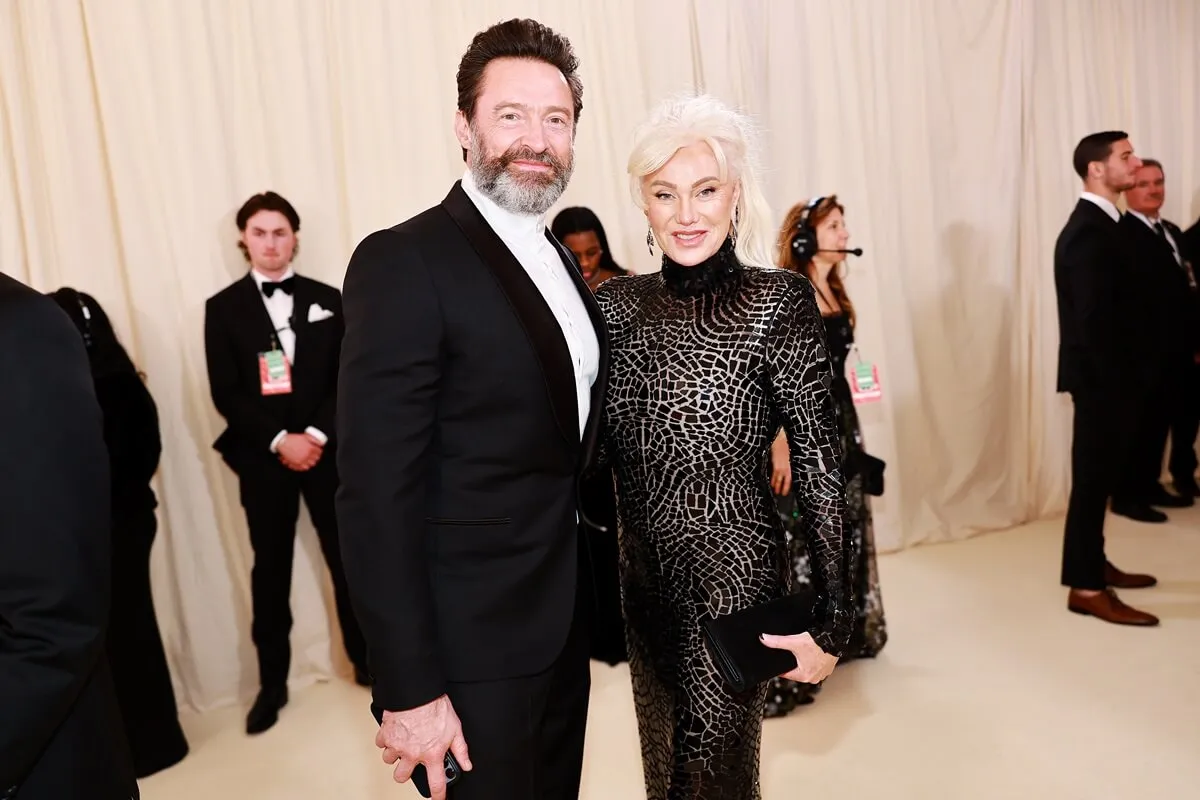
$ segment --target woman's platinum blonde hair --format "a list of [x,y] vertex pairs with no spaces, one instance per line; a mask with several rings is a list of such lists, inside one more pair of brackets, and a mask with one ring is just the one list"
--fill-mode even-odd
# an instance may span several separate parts
[[685,94],[670,98],[659,105],[637,130],[627,166],[634,202],[644,210],[648,207],[642,188],[643,179],[661,169],[679,149],[700,142],[709,144],[720,168],[720,181],[737,183],[741,191],[734,213],[736,224],[735,252],[740,262],[746,265],[773,268],[772,252],[774,229],[770,208],[762,192],[757,132],[750,118],[710,95]]

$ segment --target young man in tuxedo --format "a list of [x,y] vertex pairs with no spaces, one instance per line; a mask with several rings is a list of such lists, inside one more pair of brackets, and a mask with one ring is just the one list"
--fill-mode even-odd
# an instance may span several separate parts
[[1084,183],[1082,195],[1055,244],[1054,267],[1060,334],[1057,390],[1070,393],[1075,407],[1072,448],[1072,483],[1064,534],[1062,583],[1069,588],[1068,609],[1116,624],[1156,625],[1158,618],[1123,604],[1113,589],[1147,587],[1157,583],[1152,576],[1123,573],[1105,559],[1104,526],[1107,505],[1121,479],[1121,466],[1129,460],[1137,413],[1144,401],[1143,393],[1149,374],[1145,352],[1150,342],[1144,323],[1150,302],[1138,289],[1142,286],[1116,204],[1121,192],[1133,187],[1135,174],[1141,165],[1125,132],[1111,131],[1084,136],[1074,152],[1074,169]]
[[[1135,177],[1136,185],[1124,194],[1128,211],[1120,222],[1131,238],[1140,278],[1152,292],[1152,315],[1147,321],[1156,339],[1144,357],[1154,360],[1155,374],[1147,389],[1147,402],[1139,418],[1134,460],[1129,463],[1129,493],[1134,512],[1147,510],[1150,505],[1169,508],[1192,506],[1200,491],[1195,478],[1197,466],[1195,443],[1200,426],[1200,315],[1200,295],[1180,228],[1160,215],[1165,199],[1165,176],[1160,162],[1145,158]],[[1169,434],[1171,442],[1169,468],[1177,495],[1167,492],[1160,482],[1164,452]],[[1154,509],[1155,518],[1143,521],[1164,521],[1167,517]],[[1113,511],[1123,514],[1115,501]]]
[[580,577],[577,484],[596,440],[607,369],[607,342],[601,314],[570,255],[546,229],[545,214],[563,193],[573,168],[573,142],[582,102],[576,59],[567,40],[533,20],[510,20],[477,35],[459,64],[455,132],[469,168],[440,204],[397,226],[369,235],[354,252],[345,281],[346,335],[339,393],[339,521],[350,592],[370,648],[379,745],[401,783],[419,766],[426,772],[434,799],[446,796],[443,758],[449,749],[467,773],[449,792],[455,800],[565,800],[578,797],[589,689],[589,645],[576,603],[592,601]]
[[111,594],[110,487],[102,417],[85,348],[76,328],[53,300],[0,273],[0,476],[0,678],[0,797],[4,800],[128,800],[140,796],[104,650]]
[[236,215],[241,247],[251,267],[248,274],[208,300],[205,315],[206,360],[213,403],[229,425],[213,445],[238,477],[254,558],[251,580],[253,615],[252,636],[258,655],[261,690],[247,718],[247,733],[255,734],[272,727],[286,702],[292,620],[289,602],[299,501],[303,496],[331,574],[343,642],[360,685],[368,685],[365,644],[349,602],[341,562],[334,499],[337,487],[335,406],[341,342],[344,330],[340,293],[331,286],[295,274],[291,265],[296,252],[300,219],[290,202],[272,191],[249,198]]

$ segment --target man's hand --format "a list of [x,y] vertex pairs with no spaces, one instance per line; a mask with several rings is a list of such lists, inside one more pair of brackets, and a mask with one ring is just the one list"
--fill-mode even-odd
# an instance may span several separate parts
[[316,465],[323,452],[323,447],[307,434],[287,434],[277,447],[277,453],[281,462],[290,469],[297,471],[306,471]]
[[831,674],[839,658],[824,652],[808,632],[789,636],[778,636],[763,634],[761,640],[766,646],[776,649],[789,650],[795,655],[798,665],[795,669],[781,676],[790,680],[803,683],[818,684]]
[[464,771],[472,769],[460,722],[448,697],[443,695],[430,703],[411,710],[396,712],[383,711],[381,727],[376,738],[376,745],[382,749],[384,763],[395,764],[394,778],[397,783],[407,782],[417,764],[424,764],[430,787],[432,800],[446,800],[446,777],[444,771],[444,761],[447,750],[451,751]]

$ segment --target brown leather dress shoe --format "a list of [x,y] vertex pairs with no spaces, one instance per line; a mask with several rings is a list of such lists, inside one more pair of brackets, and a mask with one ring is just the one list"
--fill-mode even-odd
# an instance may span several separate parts
[[1127,589],[1148,588],[1156,585],[1157,581],[1154,576],[1146,574],[1125,573],[1111,564],[1106,564],[1105,571],[1105,582],[1110,587],[1120,589]]
[[1125,605],[1111,588],[1095,595],[1087,595],[1073,589],[1069,592],[1068,603],[1069,611],[1083,615],[1090,615],[1113,624],[1139,626],[1155,626],[1159,624],[1159,618]]

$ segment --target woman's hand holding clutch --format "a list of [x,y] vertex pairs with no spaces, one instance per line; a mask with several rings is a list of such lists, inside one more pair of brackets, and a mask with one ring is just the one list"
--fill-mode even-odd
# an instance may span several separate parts
[[797,682],[815,684],[821,683],[831,674],[839,658],[827,653],[819,647],[808,632],[796,635],[780,636],[765,634],[760,637],[763,644],[771,648],[791,651],[796,658],[798,667],[780,677]]

